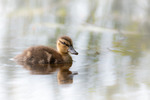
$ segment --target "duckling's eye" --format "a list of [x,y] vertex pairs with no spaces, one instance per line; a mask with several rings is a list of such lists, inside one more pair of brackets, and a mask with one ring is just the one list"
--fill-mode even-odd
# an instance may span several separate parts
[[69,45],[64,42],[60,41],[61,43],[69,47]]

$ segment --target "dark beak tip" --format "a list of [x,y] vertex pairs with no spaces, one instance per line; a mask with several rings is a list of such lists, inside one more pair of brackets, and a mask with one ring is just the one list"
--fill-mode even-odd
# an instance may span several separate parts
[[75,55],[78,55],[78,53],[75,53]]
[[78,55],[78,52],[74,53],[71,54]]
[[78,51],[77,53],[74,55],[78,55]]

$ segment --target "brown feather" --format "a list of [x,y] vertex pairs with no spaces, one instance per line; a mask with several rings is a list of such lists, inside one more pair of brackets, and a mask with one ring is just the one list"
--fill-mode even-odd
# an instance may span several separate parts
[[34,46],[36,47],[31,47],[27,49],[21,54],[15,57],[16,60],[18,61],[30,63],[44,64],[53,63],[62,63],[63,60],[61,55],[55,50],[51,48],[44,46]]

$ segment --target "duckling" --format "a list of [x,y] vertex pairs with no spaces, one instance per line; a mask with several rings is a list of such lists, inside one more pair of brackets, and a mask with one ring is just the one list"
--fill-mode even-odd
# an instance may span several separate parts
[[60,37],[57,41],[57,50],[54,49],[46,46],[37,46],[31,47],[25,50],[22,54],[18,55],[14,58],[17,62],[22,62],[32,64],[51,64],[68,63],[72,63],[72,58],[69,53],[70,52],[72,54],[78,55],[78,51],[77,53],[76,51],[73,47],[72,39],[70,37],[66,36],[64,36]]

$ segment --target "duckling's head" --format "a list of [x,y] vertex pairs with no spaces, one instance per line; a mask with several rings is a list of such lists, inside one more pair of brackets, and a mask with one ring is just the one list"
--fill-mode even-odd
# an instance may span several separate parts
[[57,40],[57,49],[60,54],[68,54],[69,51],[72,55],[73,54],[78,55],[78,51],[77,53],[73,47],[73,44],[71,38],[67,36],[63,36],[61,37]]

